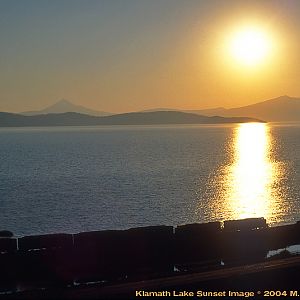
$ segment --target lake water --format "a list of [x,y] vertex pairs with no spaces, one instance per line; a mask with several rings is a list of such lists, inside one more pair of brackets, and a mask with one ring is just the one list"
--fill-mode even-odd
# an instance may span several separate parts
[[42,233],[65,232],[75,233],[82,231],[110,229],[119,229],[150,225],[173,225],[250,217],[265,217],[270,224],[281,224],[294,222],[300,218],[300,124],[268,124],[248,123],[250,124],[181,126],[73,127],[49,128],[0,128],[0,203],[1,207],[0,228],[13,231],[17,236]]

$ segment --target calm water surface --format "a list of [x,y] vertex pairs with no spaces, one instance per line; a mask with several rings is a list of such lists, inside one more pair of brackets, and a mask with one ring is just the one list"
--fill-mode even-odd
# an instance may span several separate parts
[[300,219],[300,124],[258,124],[245,124],[200,126],[122,127],[85,127],[0,129],[0,203],[1,207],[0,228],[13,231],[16,235],[35,234],[55,232],[74,232],[103,229],[118,229],[140,226],[165,224],[170,225],[249,217],[266,217],[269,223],[290,223]]

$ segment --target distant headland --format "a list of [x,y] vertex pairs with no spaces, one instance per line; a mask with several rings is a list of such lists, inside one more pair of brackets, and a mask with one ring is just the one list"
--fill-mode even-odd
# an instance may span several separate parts
[[0,127],[21,127],[44,126],[81,126],[114,125],[153,125],[176,124],[215,124],[234,123],[257,122],[263,122],[262,120],[246,117],[232,117],[210,116],[205,116],[192,113],[173,111],[156,111],[154,112],[137,112],[120,114],[108,116],[94,116],[72,112],[60,113],[58,114],[52,113],[30,116],[25,116],[20,114],[16,114],[3,112],[0,113]]

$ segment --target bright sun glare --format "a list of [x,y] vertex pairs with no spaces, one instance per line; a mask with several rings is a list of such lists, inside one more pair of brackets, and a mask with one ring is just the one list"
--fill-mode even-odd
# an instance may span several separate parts
[[230,185],[230,189],[231,193],[229,197],[235,211],[236,218],[242,218],[264,216],[268,218],[276,208],[276,194],[273,184],[278,175],[276,171],[275,166],[269,157],[272,141],[268,125],[264,123],[243,123],[237,129],[235,139],[235,151],[236,159],[235,163],[232,167],[232,175]]
[[238,63],[247,66],[254,66],[262,63],[268,56],[271,52],[272,45],[270,37],[264,30],[258,27],[244,27],[239,30],[235,31],[230,38],[229,43],[229,51],[233,59]]

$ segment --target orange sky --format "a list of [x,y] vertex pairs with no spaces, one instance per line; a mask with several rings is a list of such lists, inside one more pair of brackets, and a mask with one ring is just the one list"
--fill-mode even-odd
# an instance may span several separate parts
[[[19,2],[4,1],[0,10],[0,36],[1,40],[0,81],[0,110],[15,112],[40,109],[64,98],[76,104],[84,105],[93,109],[114,112],[133,111],[161,107],[188,109],[197,109],[221,106],[228,107],[242,106],[286,94],[293,96],[300,96],[299,74],[300,16],[300,2],[292,0],[280,1],[236,1],[164,0],[89,1],[65,0],[53,2],[30,0],[25,3]],[[246,66],[238,65],[226,51],[228,37],[246,23],[263,29],[272,40],[272,45],[266,58],[258,64],[250,68]]]

